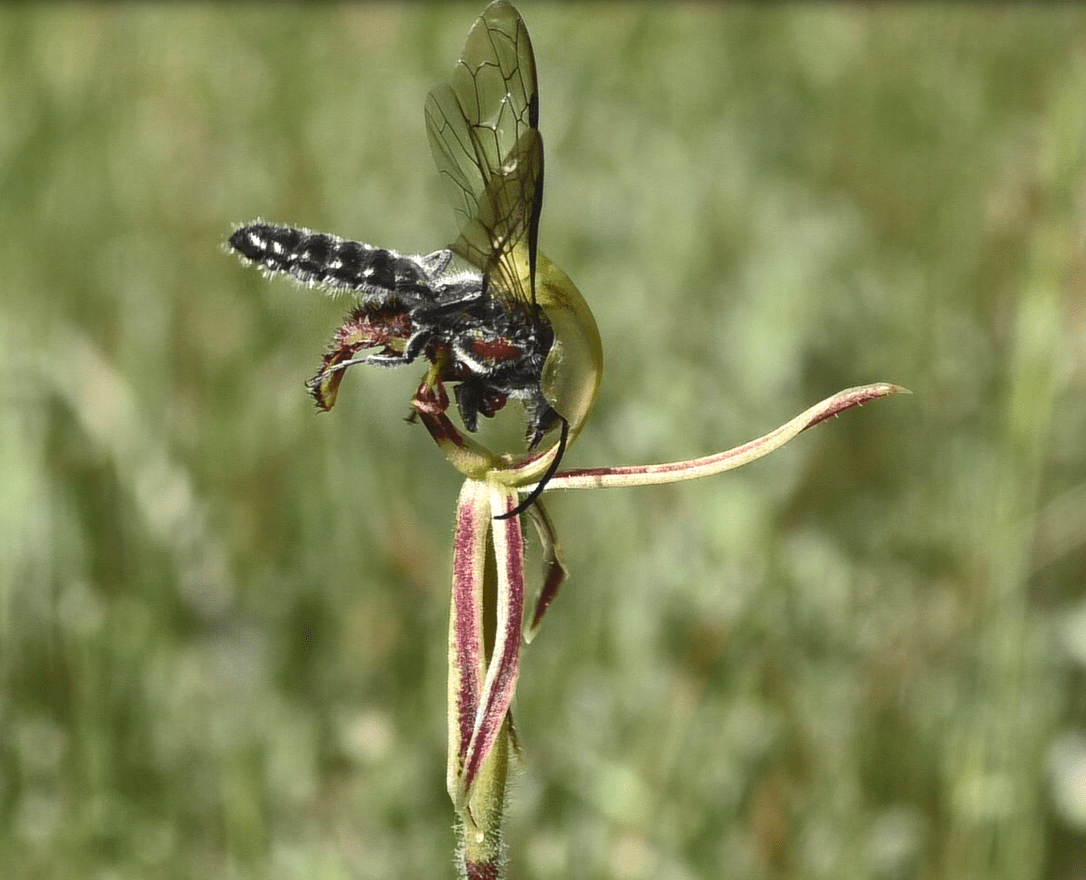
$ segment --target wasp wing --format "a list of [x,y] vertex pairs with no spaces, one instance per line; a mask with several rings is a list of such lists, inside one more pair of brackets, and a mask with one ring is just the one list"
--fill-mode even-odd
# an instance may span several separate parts
[[431,150],[458,218],[461,233],[450,249],[481,270],[499,294],[527,304],[534,304],[536,248],[543,184],[543,149],[538,127],[538,96],[534,56],[527,28],[516,9],[505,0],[497,0],[486,9],[471,30],[450,84],[438,85],[429,93],[424,110]]

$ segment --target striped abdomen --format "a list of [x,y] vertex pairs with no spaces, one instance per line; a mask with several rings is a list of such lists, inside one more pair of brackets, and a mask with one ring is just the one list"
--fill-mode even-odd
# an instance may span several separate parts
[[431,291],[425,267],[413,258],[362,243],[304,229],[260,223],[255,223],[236,230],[229,240],[230,245],[243,256],[271,272],[284,272],[305,284],[374,293],[417,292]]

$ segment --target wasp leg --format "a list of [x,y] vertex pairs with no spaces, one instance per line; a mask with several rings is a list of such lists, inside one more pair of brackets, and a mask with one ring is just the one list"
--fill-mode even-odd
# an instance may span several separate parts
[[406,343],[402,357],[404,363],[409,363],[414,361],[423,352],[426,347],[432,340],[434,335],[433,331],[428,329],[422,329],[417,331],[409,337]]

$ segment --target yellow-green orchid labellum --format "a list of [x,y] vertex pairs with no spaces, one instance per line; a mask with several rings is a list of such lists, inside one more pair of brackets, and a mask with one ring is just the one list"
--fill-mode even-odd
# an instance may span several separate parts
[[536,278],[537,299],[548,319],[554,332],[554,342],[543,367],[542,382],[543,393],[556,411],[569,423],[569,444],[577,437],[596,399],[602,375],[603,361],[602,345],[594,316],[579,291],[565,273],[541,255]]

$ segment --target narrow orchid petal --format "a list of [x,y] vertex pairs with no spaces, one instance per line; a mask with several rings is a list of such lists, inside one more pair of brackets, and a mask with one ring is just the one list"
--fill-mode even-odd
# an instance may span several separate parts
[[527,511],[539,538],[543,555],[544,579],[536,600],[531,622],[524,634],[525,643],[530,643],[537,633],[545,613],[567,576],[563,563],[561,551],[553,524],[541,500],[537,500]]
[[491,522],[491,499],[488,484],[470,479],[465,482],[458,501],[453,556],[453,583],[450,626],[448,696],[449,707],[447,784],[450,795],[455,797],[465,756],[473,734],[483,688],[486,663],[483,622],[484,585],[487,538]]
[[[548,489],[608,488],[656,485],[695,479],[720,473],[745,465],[776,450],[805,430],[850,408],[895,394],[911,392],[899,386],[886,383],[880,383],[846,389],[815,405],[767,435],[732,449],[702,458],[654,465],[578,469],[556,474],[548,485]],[[531,485],[521,487],[521,491],[530,491]]]
[[[467,746],[457,795],[454,799],[458,807],[467,803],[479,768],[488,755],[501,731],[513,697],[518,676],[524,600],[524,558],[523,539],[519,516],[493,522],[493,541],[497,571],[496,628],[493,648],[470,742]],[[517,490],[491,483],[491,513],[503,513],[513,510],[517,502]]]

